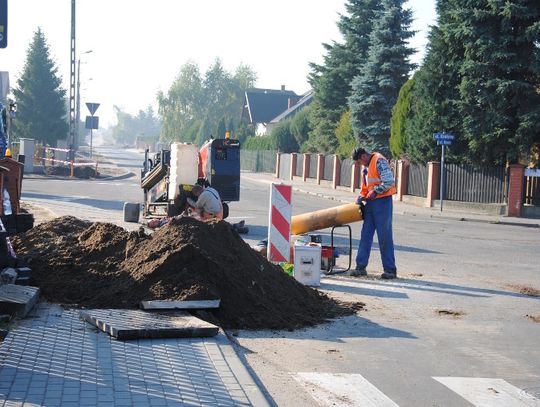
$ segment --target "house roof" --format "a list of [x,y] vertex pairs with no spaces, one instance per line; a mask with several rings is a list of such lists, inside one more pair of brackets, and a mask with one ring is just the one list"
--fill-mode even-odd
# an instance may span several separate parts
[[275,117],[287,109],[289,105],[289,99],[293,99],[293,102],[297,102],[301,98],[295,92],[286,90],[277,90],[267,89],[253,88],[245,91],[245,101],[243,114],[248,117],[250,123],[268,123]]
[[313,100],[314,94],[314,90],[310,90],[302,95],[300,99],[297,103],[292,106],[288,109],[284,111],[269,122],[274,124],[289,117],[293,116],[300,110],[304,107],[308,106]]

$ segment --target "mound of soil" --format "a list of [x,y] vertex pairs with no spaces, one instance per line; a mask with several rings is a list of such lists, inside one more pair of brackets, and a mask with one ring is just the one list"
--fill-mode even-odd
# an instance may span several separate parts
[[130,232],[109,223],[91,223],[72,217],[62,217],[42,224],[29,231],[14,238],[13,244],[17,253],[32,269],[32,284],[41,288],[43,297],[52,302],[96,308],[136,308],[141,300],[202,300],[221,299],[220,309],[199,315],[226,328],[259,329],[292,329],[317,324],[332,318],[353,313],[362,307],[361,303],[346,304],[334,300],[316,290],[302,285],[249,247],[227,222],[206,223],[190,218],[175,219],[152,235],[146,235],[144,231]]
[[[83,167],[77,166],[74,169],[74,177],[82,179],[99,178],[99,174],[94,167],[86,166]],[[61,176],[66,176],[66,177],[71,175],[71,171],[69,167],[61,166],[55,166],[53,167],[47,167],[46,171],[48,175]]]

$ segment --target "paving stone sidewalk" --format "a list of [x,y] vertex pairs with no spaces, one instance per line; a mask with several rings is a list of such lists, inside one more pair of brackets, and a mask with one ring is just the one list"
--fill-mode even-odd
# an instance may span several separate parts
[[263,406],[269,404],[239,359],[226,336],[221,333],[212,338],[180,339],[151,339],[128,341],[118,341],[85,322],[79,319],[79,310],[64,309],[58,305],[42,304],[10,331],[4,342],[0,344],[0,407],[15,406],[144,406]]

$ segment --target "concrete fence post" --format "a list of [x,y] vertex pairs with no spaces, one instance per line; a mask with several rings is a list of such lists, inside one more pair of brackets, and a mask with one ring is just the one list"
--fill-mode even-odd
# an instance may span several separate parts
[[333,167],[332,188],[336,189],[339,184],[340,186],[341,166],[341,162],[338,156],[334,154]]
[[279,153],[276,153],[276,162],[275,177],[278,178],[280,177],[280,169],[281,157],[281,153],[277,152]]
[[322,154],[317,154],[317,168],[316,181],[320,186],[320,182],[323,177],[324,173],[324,155]]
[[509,166],[509,182],[508,195],[507,216],[512,217],[521,217],[523,205],[524,190],[525,186],[524,184],[525,170],[525,166],[518,164],[513,164]]
[[427,195],[425,205],[427,207],[433,207],[433,201],[438,197],[439,193],[440,171],[440,162],[428,162],[428,176]]
[[397,190],[396,198],[399,202],[403,200],[403,196],[407,194],[408,190],[409,163],[408,161],[402,160],[398,160],[397,165],[397,181],[398,181],[396,186]]
[[306,153],[305,155],[304,153],[303,172],[302,176],[303,182],[305,182],[309,175],[310,165],[310,158],[311,154]]
[[296,175],[297,161],[297,153],[291,153],[291,158],[290,177],[291,182],[297,174]]

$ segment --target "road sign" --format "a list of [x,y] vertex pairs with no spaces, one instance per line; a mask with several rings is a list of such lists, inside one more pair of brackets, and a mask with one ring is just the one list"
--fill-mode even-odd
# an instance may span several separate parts
[[443,139],[441,140],[437,140],[437,145],[450,145],[452,144],[452,140],[447,140]]
[[434,135],[434,139],[438,141],[442,141],[443,140],[452,142],[454,140],[455,136],[449,133],[444,133],[435,133]]
[[97,116],[86,116],[85,127],[87,129],[98,129],[99,127],[99,117]]
[[8,21],[7,8],[7,0],[0,0],[0,48],[6,48],[7,46],[7,33],[8,35],[7,26]]
[[86,103],[86,105],[92,117],[97,110],[100,105],[99,103]]

